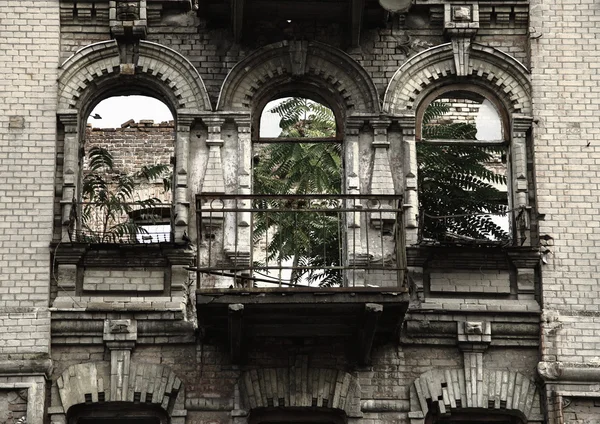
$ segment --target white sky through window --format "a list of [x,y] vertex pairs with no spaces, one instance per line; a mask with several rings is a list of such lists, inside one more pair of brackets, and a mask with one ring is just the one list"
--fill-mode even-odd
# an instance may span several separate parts
[[[122,124],[133,118],[137,123],[141,120],[152,120],[156,123],[173,120],[171,112],[167,106],[162,102],[154,98],[145,96],[136,96],[117,96],[108,98],[100,102],[94,109],[88,118],[87,123],[97,128],[120,128]],[[92,118],[97,114],[101,117],[98,119]]]

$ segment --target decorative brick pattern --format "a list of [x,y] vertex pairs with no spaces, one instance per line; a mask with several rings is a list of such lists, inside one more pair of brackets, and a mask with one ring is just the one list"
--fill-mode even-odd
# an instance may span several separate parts
[[533,420],[541,419],[539,392],[534,381],[517,372],[485,369],[476,379],[472,380],[473,386],[467,387],[467,377],[464,369],[430,370],[415,380],[413,389],[419,404],[411,404],[411,423],[417,423],[430,411],[429,403],[435,403],[442,414],[465,408],[477,408],[492,409],[496,411],[519,412],[524,416]]
[[[171,413],[176,404],[181,410],[184,397],[182,382],[168,366],[132,362],[128,371],[128,384],[123,389],[123,397],[120,401],[134,402],[137,397],[137,402],[153,405],[157,405]],[[73,405],[84,403],[110,402],[113,398],[110,388],[110,368],[109,363],[99,362],[91,362],[71,366],[64,371],[57,381],[62,407],[65,412]]]
[[265,368],[244,372],[241,377],[240,391],[246,404],[249,409],[264,407],[317,407],[334,408],[352,412],[352,406],[356,406],[354,398],[358,389],[358,382],[353,376],[345,372],[331,369],[308,368],[306,363],[304,367],[282,368]]

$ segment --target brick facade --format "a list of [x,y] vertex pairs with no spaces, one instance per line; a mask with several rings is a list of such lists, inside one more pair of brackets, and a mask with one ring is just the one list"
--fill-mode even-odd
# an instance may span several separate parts
[[[0,2],[0,184],[0,423],[70,424],[84,417],[154,416],[163,424],[237,424],[316,419],[365,424],[419,424],[494,417],[513,423],[591,423],[597,420],[600,378],[597,270],[597,161],[600,51],[598,33],[600,10],[593,0],[520,1],[462,5],[417,1],[406,13],[386,14],[377,1],[342,2],[295,8],[293,19],[278,19],[290,2],[261,16],[238,0],[221,9],[212,2],[176,0]],[[362,212],[372,202],[343,213],[342,246],[359,246],[345,260],[344,288],[266,288],[253,281],[251,210],[253,143],[257,138],[260,111],[269,100],[298,94],[328,104],[335,114],[344,165],[343,193],[353,196],[402,196],[398,211],[386,203],[376,212]],[[456,239],[453,243],[419,242],[418,145],[425,106],[449,93],[473,93],[474,98],[487,98],[499,112],[507,156],[511,241]],[[173,163],[173,188],[162,200],[173,238],[165,242],[111,239],[109,243],[73,239],[80,226],[81,177],[89,167],[83,156],[93,145],[112,149],[119,172],[131,173],[144,164]],[[173,123],[130,122],[117,129],[90,129],[85,124],[91,109],[106,97],[132,94],[150,95],[163,101],[173,111]],[[210,269],[201,269],[209,254],[217,258]],[[144,195],[155,196],[155,186],[141,188]],[[120,20],[131,5],[133,17]]]

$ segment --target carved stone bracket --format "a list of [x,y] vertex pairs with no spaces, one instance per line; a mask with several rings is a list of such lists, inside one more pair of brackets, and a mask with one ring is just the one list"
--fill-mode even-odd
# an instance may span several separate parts
[[469,59],[471,43],[473,38],[479,28],[479,9],[477,3],[460,5],[461,4],[452,4],[446,3],[444,11],[444,28],[446,35],[451,39],[457,76],[466,76],[469,72]]

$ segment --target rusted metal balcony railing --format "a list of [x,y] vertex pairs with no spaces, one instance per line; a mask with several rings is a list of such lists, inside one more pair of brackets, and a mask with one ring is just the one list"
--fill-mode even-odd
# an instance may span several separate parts
[[405,265],[401,202],[399,196],[371,195],[225,195],[206,194],[197,196],[198,238],[199,242],[198,263],[200,287],[259,286],[348,286],[397,287],[403,285]]
[[171,220],[171,204],[156,202],[143,201],[139,202],[116,203],[109,205],[105,203],[81,202],[77,204],[77,211],[73,219],[72,228],[68,231],[72,241],[88,243],[133,244],[148,244],[172,241]]
[[421,211],[419,219],[419,244],[450,245],[460,245],[517,246],[522,245],[528,239],[529,225],[529,210],[526,206],[514,209],[508,209],[503,213],[488,213],[484,212],[464,214],[434,215],[429,214],[425,211]]

